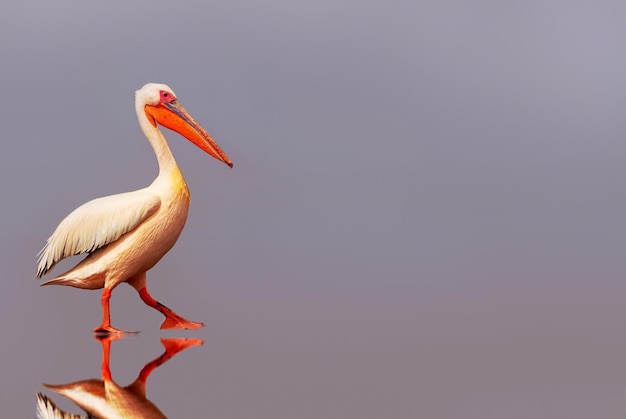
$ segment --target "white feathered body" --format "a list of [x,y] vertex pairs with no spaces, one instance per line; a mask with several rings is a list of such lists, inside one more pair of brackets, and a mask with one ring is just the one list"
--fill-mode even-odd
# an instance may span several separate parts
[[64,219],[50,237],[40,255],[37,277],[43,276],[61,259],[81,253],[90,253],[87,257],[71,270],[42,284],[64,285],[87,289],[110,288],[152,268],[173,246],[183,229],[187,216],[189,204],[189,191],[182,175],[177,166],[174,166],[169,173],[161,173],[149,187],[135,191],[96,199],[79,207]]

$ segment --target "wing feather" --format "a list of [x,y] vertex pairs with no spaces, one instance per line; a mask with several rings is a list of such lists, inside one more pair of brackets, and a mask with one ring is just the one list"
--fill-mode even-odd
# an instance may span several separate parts
[[82,253],[90,253],[116,240],[124,234],[132,230],[157,211],[161,203],[159,196],[145,190],[131,192],[95,199],[81,206],[68,215],[59,225],[54,232],[48,239],[46,244],[39,254],[36,278],[40,278],[53,268],[55,264],[64,258]]
[[82,416],[69,413],[62,410],[49,398],[45,395],[38,392],[36,397],[37,399],[37,419],[82,419],[91,418],[91,416],[84,417]]

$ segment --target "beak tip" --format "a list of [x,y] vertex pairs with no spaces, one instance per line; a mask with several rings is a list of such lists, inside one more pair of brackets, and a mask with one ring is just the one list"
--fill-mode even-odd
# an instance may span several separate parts
[[228,162],[226,163],[232,170],[233,166],[233,163],[232,162]]

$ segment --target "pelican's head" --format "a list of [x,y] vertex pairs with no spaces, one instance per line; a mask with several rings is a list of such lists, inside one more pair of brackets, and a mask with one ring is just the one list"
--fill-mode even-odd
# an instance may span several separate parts
[[137,106],[142,107],[148,120],[155,128],[158,124],[177,132],[206,152],[217,159],[225,163],[232,168],[233,164],[226,154],[223,152],[219,146],[209,135],[187,112],[178,102],[177,98],[172,89],[165,84],[149,83],[136,92],[136,102]]

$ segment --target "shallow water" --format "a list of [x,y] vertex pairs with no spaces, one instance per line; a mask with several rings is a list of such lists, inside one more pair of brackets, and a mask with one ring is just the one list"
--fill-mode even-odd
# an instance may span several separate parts
[[[131,383],[146,363],[162,354],[161,337],[179,336],[204,338],[204,345],[186,350],[152,372],[147,384],[147,396],[167,417],[271,417],[332,418],[355,417],[372,418],[384,416],[445,418],[552,417],[586,418],[595,415],[618,417],[624,410],[626,363],[622,360],[626,345],[622,324],[626,291],[569,291],[499,293],[453,299],[442,296],[418,303],[391,301],[352,301],[228,298],[212,308],[196,310],[196,316],[206,317],[207,327],[196,333],[167,333],[158,331],[160,316],[150,313],[122,291],[121,300],[137,307],[139,318],[124,317],[124,322],[142,329],[140,334],[111,343],[111,370],[114,381],[123,386]],[[37,390],[46,394],[67,411],[81,412],[75,405],[43,387],[41,383],[58,384],[101,377],[101,348],[87,327],[99,318],[97,304],[87,308],[84,299],[98,299],[60,289],[53,304],[43,295],[48,289],[29,290],[14,307],[28,300],[49,315],[18,327],[5,316],[3,322],[2,369],[9,379],[2,382],[1,400],[4,411],[23,416],[34,411],[34,397]],[[11,315],[28,315],[33,310],[16,310]],[[73,319],[71,307],[82,315]]]

